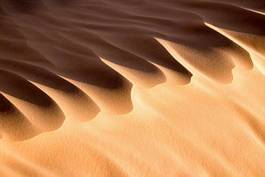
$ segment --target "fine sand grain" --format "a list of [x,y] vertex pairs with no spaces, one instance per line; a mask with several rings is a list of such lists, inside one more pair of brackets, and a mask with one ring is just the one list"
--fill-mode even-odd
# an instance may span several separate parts
[[0,177],[265,177],[265,1],[259,0],[88,0],[0,0]]

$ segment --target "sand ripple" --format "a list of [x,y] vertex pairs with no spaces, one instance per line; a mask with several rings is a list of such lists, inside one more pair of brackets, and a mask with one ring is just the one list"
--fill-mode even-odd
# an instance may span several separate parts
[[215,0],[200,1],[194,0],[73,0],[0,0],[0,6],[0,176],[41,176],[116,176],[173,176],[265,176],[264,160],[265,126],[264,118],[265,82],[265,4],[259,0],[244,1],[236,0],[219,1]]

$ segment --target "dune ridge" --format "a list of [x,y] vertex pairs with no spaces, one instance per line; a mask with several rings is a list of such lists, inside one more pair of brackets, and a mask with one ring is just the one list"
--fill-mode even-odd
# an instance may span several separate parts
[[264,161],[265,157],[265,76],[265,4],[258,0],[245,1],[235,0],[224,1],[212,0],[125,0],[78,0],[74,1],[50,0],[0,0],[0,177],[88,177],[150,177],[203,177],[207,176],[265,177]]

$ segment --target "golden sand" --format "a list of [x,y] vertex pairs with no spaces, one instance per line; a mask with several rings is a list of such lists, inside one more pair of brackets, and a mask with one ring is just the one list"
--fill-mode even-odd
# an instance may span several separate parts
[[0,0],[0,162],[0,177],[265,177],[265,3],[260,0],[203,0],[23,0]]

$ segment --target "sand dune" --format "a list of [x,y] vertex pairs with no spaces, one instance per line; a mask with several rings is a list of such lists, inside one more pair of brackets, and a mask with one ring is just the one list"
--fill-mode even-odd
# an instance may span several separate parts
[[0,0],[0,177],[185,177],[265,177],[265,76],[265,3],[261,0],[228,0],[222,1],[212,0],[77,0]]

